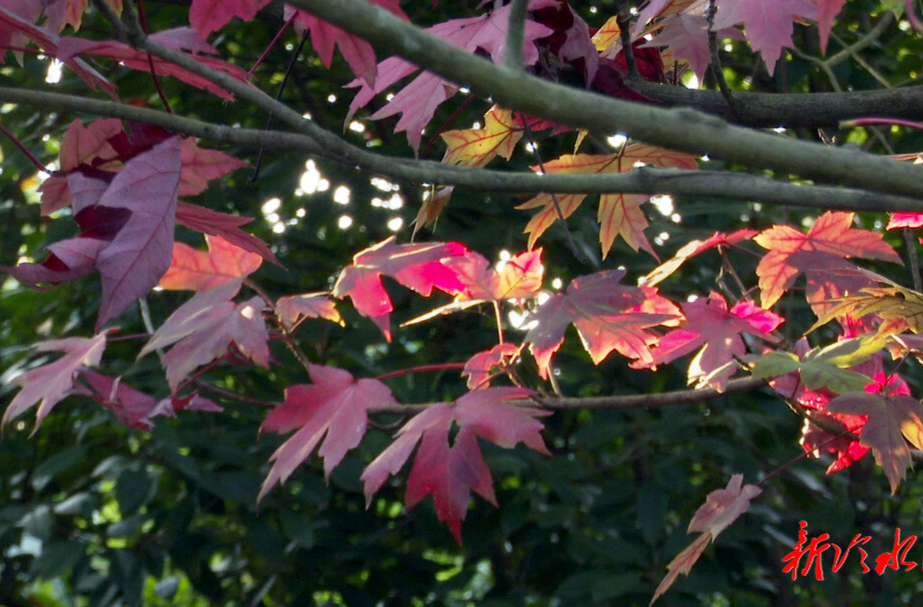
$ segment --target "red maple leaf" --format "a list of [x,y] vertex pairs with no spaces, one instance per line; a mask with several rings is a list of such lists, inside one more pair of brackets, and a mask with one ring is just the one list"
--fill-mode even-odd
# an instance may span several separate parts
[[[542,453],[548,453],[540,434],[543,426],[536,418],[550,413],[514,405],[505,401],[524,398],[532,393],[527,389],[504,387],[470,392],[453,403],[438,403],[414,417],[398,431],[395,441],[368,466],[362,475],[368,504],[387,478],[401,469],[419,442],[420,446],[408,479],[405,502],[407,508],[412,508],[427,495],[433,495],[438,519],[445,522],[457,540],[461,544],[460,526],[466,515],[471,490],[496,506],[491,474],[484,461],[476,437],[480,437],[505,448],[511,448],[520,442]],[[454,421],[460,428],[453,444],[449,445],[449,432]]]
[[260,429],[260,434],[267,432],[285,433],[298,431],[273,453],[270,459],[274,464],[263,484],[257,500],[258,502],[278,483],[284,483],[298,465],[306,460],[320,443],[319,455],[324,459],[325,476],[329,479],[330,474],[348,452],[359,444],[367,429],[367,409],[398,404],[387,386],[377,379],[361,379],[357,381],[345,370],[310,364],[308,369],[313,385],[293,385],[286,389],[284,402],[267,416]]
[[240,248],[221,237],[206,235],[205,239],[208,247],[208,252],[203,252],[183,243],[174,243],[171,264],[167,271],[161,278],[158,287],[169,290],[207,290],[230,281],[244,278],[258,269],[263,259],[258,255]]
[[390,323],[390,313],[393,309],[391,301],[381,282],[382,275],[393,277],[401,284],[425,296],[430,296],[434,287],[450,294],[464,291],[465,287],[450,268],[440,263],[440,259],[466,254],[466,249],[458,243],[436,243],[405,245],[394,244],[397,237],[393,236],[356,254],[351,265],[346,267],[340,274],[331,293],[340,300],[349,296],[359,314],[369,318],[378,326],[389,342],[391,338]]
[[885,229],[890,230],[900,228],[916,228],[923,227],[923,213],[894,212],[890,214],[889,222]]
[[263,300],[257,297],[236,305],[232,300],[242,285],[238,279],[198,293],[194,297],[174,311],[154,334],[139,354],[139,358],[153,351],[175,344],[163,359],[169,385],[175,394],[183,379],[196,368],[209,363],[226,354],[233,343],[242,354],[261,367],[269,368],[268,333],[262,316]]
[[98,366],[106,346],[107,330],[91,338],[79,338],[75,337],[41,342],[33,346],[37,352],[63,352],[64,356],[53,362],[30,370],[15,377],[12,381],[22,388],[7,408],[0,423],[0,427],[7,425],[11,420],[41,401],[36,413],[36,430],[55,405],[63,399],[74,386],[74,381],[83,367]]
[[[763,308],[768,309],[793,285],[795,280],[802,272],[806,272],[813,292],[818,293],[826,288],[837,292],[855,287],[855,273],[851,276],[840,272],[844,267],[853,268],[853,264],[843,264],[844,259],[859,257],[902,263],[900,258],[889,245],[882,241],[882,235],[869,231],[852,228],[854,214],[845,212],[826,212],[818,218],[806,234],[787,225],[776,225],[758,234],[754,239],[760,246],[769,250],[760,261],[756,271],[759,278]],[[846,287],[838,286],[838,276],[847,282]]]
[[686,319],[678,328],[663,336],[652,351],[654,359],[651,363],[637,366],[651,367],[670,362],[695,350],[700,350],[689,365],[688,378],[690,384],[697,383],[697,388],[709,385],[718,390],[723,390],[728,380],[738,368],[736,361],[747,352],[741,335],[748,334],[772,343],[777,343],[780,339],[769,334],[783,322],[783,318],[771,312],[762,310],[751,301],[740,301],[729,310],[726,300],[718,293],[712,292],[707,299],[701,298],[681,306]]
[[569,284],[566,293],[556,293],[536,311],[532,318],[538,324],[527,333],[525,340],[537,362],[541,376],[547,379],[552,355],[557,351],[564,339],[564,332],[568,325],[573,323],[594,363],[599,364],[613,350],[641,364],[648,364],[654,361],[651,349],[658,341],[658,335],[645,330],[656,326],[676,324],[683,316],[677,306],[657,293],[656,288],[624,286],[620,283],[625,274],[625,270],[613,270],[576,278]]

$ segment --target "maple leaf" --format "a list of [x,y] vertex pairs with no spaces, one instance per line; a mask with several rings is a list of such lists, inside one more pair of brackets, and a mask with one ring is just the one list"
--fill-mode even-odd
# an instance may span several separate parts
[[253,20],[258,11],[270,2],[270,0],[192,0],[189,15],[189,21],[197,31],[201,33],[202,37],[207,37],[210,33],[219,29],[231,21],[234,17],[238,17],[245,21]]
[[487,387],[491,372],[494,368],[502,368],[514,357],[518,357],[521,348],[509,343],[498,344],[488,351],[479,352],[473,356],[466,362],[461,376],[467,376],[467,386],[469,390],[482,389]]
[[79,373],[90,387],[92,396],[99,404],[113,412],[120,423],[129,428],[150,431],[153,427],[152,418],[159,416],[174,417],[174,411],[169,400],[160,401],[129,386],[119,378],[113,378],[84,368]]
[[0,423],[0,427],[4,427],[12,420],[39,402],[41,402],[36,412],[36,424],[33,433],[38,429],[44,419],[58,402],[63,399],[74,386],[74,381],[83,367],[98,366],[105,348],[108,331],[104,331],[91,338],[83,338],[75,337],[41,342],[33,346],[37,352],[63,352],[64,356],[53,362],[30,370],[15,377],[12,381],[22,388],[7,408]]
[[405,245],[395,245],[396,236],[391,237],[356,254],[351,265],[342,270],[331,293],[340,300],[349,296],[359,314],[369,318],[377,325],[389,342],[391,338],[390,323],[390,313],[393,309],[391,301],[381,282],[382,275],[393,277],[401,284],[425,296],[430,296],[434,287],[450,294],[464,290],[464,285],[459,281],[454,272],[439,262],[443,258],[465,254],[466,248],[456,243],[436,243]]
[[[548,453],[540,434],[543,426],[536,418],[551,412],[517,406],[505,401],[525,398],[533,392],[520,388],[487,388],[470,392],[453,403],[437,403],[414,417],[398,431],[395,441],[366,468],[360,479],[364,482],[367,505],[388,477],[397,473],[408,459],[416,446],[420,445],[408,478],[405,502],[406,508],[411,509],[428,494],[433,496],[438,519],[446,523],[456,540],[461,545],[460,526],[465,517],[471,490],[496,506],[492,477],[484,461],[476,437],[481,437],[505,448],[511,448],[520,442],[542,453]],[[450,446],[449,431],[453,422],[461,428]]]
[[442,163],[446,164],[473,167],[482,167],[486,165],[498,155],[509,161],[517,143],[523,137],[523,129],[517,126],[510,111],[494,105],[484,116],[484,128],[446,131],[440,135],[448,146]]
[[203,252],[183,243],[174,243],[171,263],[167,271],[161,278],[158,287],[169,290],[207,290],[229,281],[244,278],[258,269],[262,262],[262,257],[233,245],[222,237],[206,235],[205,238],[209,251]]
[[783,318],[770,312],[764,311],[750,301],[737,302],[729,311],[726,300],[718,293],[712,292],[707,299],[699,298],[692,302],[683,304],[682,309],[686,319],[680,327],[663,336],[652,351],[653,361],[642,366],[653,368],[658,365],[670,362],[695,350],[699,350],[688,367],[688,382],[699,388],[709,385],[722,392],[729,379],[737,369],[736,360],[743,356],[747,350],[741,335],[748,334],[771,343],[778,343],[779,339],[769,334],[783,322]]
[[[334,48],[338,47],[343,57],[357,78],[363,80],[370,86],[374,86],[377,72],[376,56],[372,47],[368,42],[310,14],[285,4],[284,17],[286,21],[293,18],[296,31],[300,34],[309,31],[314,49],[320,58],[325,67],[330,68],[332,63]],[[371,4],[379,6],[407,21],[408,17],[399,7],[400,0],[370,0]]]
[[322,318],[343,326],[344,322],[328,293],[309,293],[282,297],[277,300],[275,310],[276,314],[286,328],[291,329],[298,323],[301,318]]
[[876,461],[883,469],[890,483],[892,496],[896,492],[901,480],[905,477],[907,468],[912,462],[908,441],[917,449],[923,448],[923,410],[919,401],[907,395],[884,396],[879,394],[858,393],[842,395],[832,400],[826,408],[827,412],[854,415],[868,415],[868,420],[862,429],[860,440],[860,444],[871,449]]
[[167,379],[172,391],[176,392],[184,378],[195,369],[223,356],[234,343],[242,354],[261,367],[269,368],[268,332],[262,317],[263,300],[257,296],[238,305],[231,301],[241,287],[240,279],[230,281],[208,290],[197,292],[194,297],[174,311],[154,334],[138,355],[139,359],[152,351],[174,345],[163,358]]
[[234,216],[180,201],[177,205],[176,212],[176,223],[190,229],[207,235],[218,236],[243,249],[257,254],[267,261],[281,267],[280,263],[267,244],[260,239],[239,229],[243,225],[253,222],[252,218]]
[[[642,47],[667,47],[674,58],[686,62],[692,69],[700,83],[704,81],[706,72],[711,62],[711,54],[709,46],[708,22],[704,14],[706,6],[703,4],[694,6],[692,11],[671,14],[662,20],[658,26],[659,31],[653,39],[645,43]],[[716,32],[718,39],[731,38],[742,38],[738,31],[730,27]]]
[[535,17],[536,21],[552,29],[552,34],[542,39],[541,44],[557,57],[563,63],[567,63],[574,66],[575,70],[585,75],[587,82],[592,82],[595,78],[599,63],[599,54],[590,35],[588,25],[572,8],[568,2],[561,0],[554,6],[535,11]]
[[[398,114],[402,114],[395,128],[395,133],[405,131],[411,147],[416,151],[419,147],[423,127],[431,120],[437,107],[459,90],[459,86],[429,72],[423,72],[398,92],[380,109],[371,116],[375,120]],[[425,31],[470,53],[474,53],[480,50],[486,52],[495,63],[502,63],[504,54],[511,5],[507,4],[487,15],[446,21],[429,28]],[[399,58],[388,58],[377,66],[377,76],[373,85],[361,78],[351,82],[347,87],[360,89],[350,106],[346,119],[347,124],[357,110],[365,106],[378,94],[383,92],[400,80],[419,70],[418,66]],[[526,20],[523,37],[523,65],[533,65],[538,59],[538,52],[534,41],[550,34],[550,29],[531,20]],[[528,7],[532,10],[556,4],[557,0],[531,0]]]
[[402,324],[404,326],[416,324],[443,314],[447,314],[466,309],[487,302],[497,303],[504,300],[522,299],[535,295],[541,287],[543,279],[543,267],[541,261],[542,249],[523,253],[498,263],[496,269],[492,268],[489,261],[479,253],[467,252],[463,255],[444,259],[441,263],[452,271],[462,287],[457,294],[455,301]]
[[[60,53],[61,37],[47,28],[33,25],[41,9],[41,3],[34,0],[24,0],[16,5],[20,12],[12,10],[11,3],[7,2],[0,6],[0,46],[4,48],[20,48],[26,46],[26,40],[30,40],[41,48],[46,54],[57,58],[68,67],[89,86],[94,90],[101,90],[114,99],[118,99],[115,85],[100,74],[82,59]],[[22,64],[22,52],[16,52],[17,60]]]
[[816,6],[807,0],[717,0],[717,9],[712,27],[716,31],[743,23],[751,47],[760,54],[770,74],[774,73],[775,65],[780,56],[783,47],[792,47],[793,19],[799,16],[814,20],[816,14]]
[[668,566],[668,573],[657,587],[650,603],[651,605],[668,590],[680,573],[688,575],[708,544],[714,541],[719,534],[749,509],[750,501],[760,495],[762,491],[760,487],[751,484],[742,486],[743,474],[737,474],[732,476],[726,488],[713,491],[707,496],[706,501],[696,512],[687,529],[688,533],[698,532],[702,534],[688,547],[672,560]]
[[[194,87],[208,91],[226,100],[234,100],[233,95],[215,83],[186,69],[117,41],[96,41],[80,38],[64,37],[59,42],[55,56],[64,63],[73,62],[79,55],[111,59],[128,68],[150,73],[152,61],[155,73],[159,76],[172,76]],[[246,71],[217,57],[215,49],[201,40],[197,32],[190,28],[177,28],[152,34],[149,38],[151,41],[185,54],[196,61],[221,72],[242,82],[248,81]]]
[[577,329],[584,346],[595,364],[599,364],[613,350],[641,364],[650,364],[653,360],[651,349],[658,341],[658,337],[645,329],[661,325],[675,325],[682,317],[681,310],[651,287],[632,287],[619,284],[625,274],[625,270],[613,270],[576,278],[570,284],[565,293],[556,293],[531,316],[537,324],[528,332],[524,341],[530,344],[530,350],[536,360],[542,378],[547,378],[552,356],[563,342],[565,329],[572,322]]
[[99,207],[115,209],[125,209],[131,212],[131,216],[110,243],[99,252],[95,265],[101,274],[103,295],[96,327],[117,316],[138,299],[147,294],[169,267],[173,240],[176,196],[181,166],[179,137],[174,137],[129,160],[100,198]]
[[797,352],[769,352],[751,361],[751,371],[754,377],[759,378],[779,377],[798,371],[800,379],[809,390],[827,389],[836,395],[863,390],[872,380],[865,374],[849,369],[867,360],[882,349],[884,343],[876,334],[863,337],[845,339],[822,348],[815,348],[803,353],[800,359]]
[[367,428],[367,410],[372,407],[394,406],[398,404],[388,387],[377,379],[361,379],[357,381],[345,370],[310,364],[308,369],[313,385],[293,385],[285,389],[285,401],[267,416],[260,428],[260,434],[266,432],[287,433],[297,429],[296,433],[274,452],[270,459],[274,463],[260,490],[257,503],[278,483],[284,483],[294,470],[309,457],[317,445],[321,444],[318,454],[324,459],[325,476],[329,480],[330,474],[348,452],[359,444]]
[[246,166],[245,162],[216,150],[199,148],[194,138],[189,137],[182,140],[181,158],[182,166],[178,196],[193,196],[203,192],[208,188],[207,181],[220,178],[239,168]]
[[889,215],[889,221],[886,227],[887,230],[891,230],[901,228],[916,228],[923,227],[923,213],[894,212]]
[[655,286],[671,275],[689,259],[715,247],[728,247],[744,240],[748,240],[757,234],[757,230],[741,229],[729,234],[716,232],[710,237],[704,240],[693,240],[682,246],[671,259],[664,262],[644,277],[644,285]]
[[829,39],[829,35],[832,28],[834,18],[837,16],[846,2],[846,0],[814,0],[817,6],[817,18],[819,30],[822,53],[826,53],[827,44]]
[[[626,147],[621,154],[601,155],[587,155],[583,154],[565,155],[542,165],[546,173],[591,174],[621,173],[631,171],[638,163],[649,164],[663,168],[697,169],[697,161],[692,155],[674,152],[653,146],[635,143]],[[621,235],[633,250],[643,249],[657,258],[643,231],[649,224],[639,206],[650,199],[650,195],[616,193],[600,195],[598,216],[603,257],[607,255],[616,237]],[[541,209],[529,222],[524,230],[529,236],[529,249],[537,240],[559,217],[551,195],[546,193],[537,196],[519,205],[518,209]],[[566,219],[578,208],[588,194],[570,194],[557,195],[562,217]],[[542,167],[534,166],[532,170],[539,171]]]
[[869,231],[852,228],[854,214],[850,212],[826,212],[814,222],[807,235],[787,225],[776,225],[758,234],[754,239],[760,246],[770,251],[761,258],[756,271],[759,279],[763,309],[768,309],[793,285],[796,278],[803,272],[814,275],[817,283],[828,283],[834,278],[830,276],[817,276],[831,266],[841,269],[837,260],[859,257],[902,263],[900,258],[889,245],[882,241],[882,235]]

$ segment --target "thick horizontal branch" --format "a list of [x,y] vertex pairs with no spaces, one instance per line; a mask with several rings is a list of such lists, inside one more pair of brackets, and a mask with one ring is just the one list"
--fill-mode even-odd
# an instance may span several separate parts
[[234,128],[131,105],[48,92],[0,87],[0,102],[22,104],[50,111],[70,111],[148,123],[218,143],[260,148],[277,152],[298,152],[347,162],[352,166],[395,180],[456,186],[475,191],[518,193],[609,193],[666,194],[678,196],[696,196],[775,203],[808,208],[868,211],[923,211],[923,200],[842,188],[793,184],[747,174],[718,171],[689,171],[644,168],[621,174],[582,175],[525,173],[449,166],[437,162],[388,157],[358,148],[343,140],[334,148],[320,145],[310,136],[274,131]]
[[[541,408],[552,410],[590,410],[613,409],[658,408],[705,402],[721,396],[753,390],[768,385],[769,379],[756,379],[748,377],[730,381],[722,393],[711,388],[703,389],[692,389],[651,394],[602,396],[596,397],[573,397],[545,398],[534,400],[511,400],[507,402],[535,407],[538,402]],[[427,403],[425,404],[370,407],[367,411],[375,413],[396,413],[413,415],[437,403]]]
[[670,109],[629,102],[561,85],[497,65],[449,44],[363,0],[291,0],[290,4],[309,12],[371,42],[383,51],[394,53],[460,85],[468,87],[476,94],[491,98],[504,107],[596,132],[625,133],[640,141],[682,151],[711,156],[750,167],[774,169],[777,173],[799,175],[819,182],[850,185],[873,191],[923,197],[923,168],[851,150],[798,141],[791,138],[730,125],[719,118],[686,108]]
[[643,81],[631,85],[644,95],[668,107],[689,107],[715,115],[740,125],[754,127],[820,128],[829,127],[836,128],[841,121],[868,116],[878,116],[916,120],[923,120],[923,87],[918,86],[880,90],[847,92],[776,94],[772,93],[734,92],[734,99],[739,114],[735,116],[729,108],[726,100],[718,91],[698,90]]

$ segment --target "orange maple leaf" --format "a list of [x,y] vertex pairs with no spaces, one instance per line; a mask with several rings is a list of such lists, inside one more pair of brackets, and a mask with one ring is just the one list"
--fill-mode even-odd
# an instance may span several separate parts
[[205,235],[208,252],[201,251],[182,243],[174,243],[171,264],[167,271],[160,280],[158,286],[167,290],[190,290],[201,291],[210,289],[234,280],[246,277],[260,267],[262,259],[258,254],[247,251],[229,242],[220,236]]
[[[543,165],[546,173],[599,174],[627,172],[642,164],[666,168],[697,169],[697,162],[694,156],[640,143],[627,145],[621,154],[601,155],[576,154],[562,156]],[[607,255],[616,237],[620,235],[633,250],[643,249],[657,258],[643,231],[649,224],[640,206],[651,197],[645,194],[606,193],[600,196],[598,216],[603,257]],[[543,193],[516,207],[520,209],[542,209],[530,221],[524,231],[529,234],[529,249],[533,246],[539,236],[559,218],[551,193]],[[563,219],[569,217],[584,200],[587,194],[565,194],[557,197]]]

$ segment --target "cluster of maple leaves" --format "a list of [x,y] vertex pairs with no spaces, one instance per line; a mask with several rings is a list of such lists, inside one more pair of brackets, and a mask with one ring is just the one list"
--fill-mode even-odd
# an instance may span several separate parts
[[[547,228],[577,212],[586,194],[538,195],[518,207],[536,212],[526,226],[529,250],[497,265],[459,243],[398,244],[393,237],[356,254],[330,291],[268,298],[248,278],[266,261],[279,264],[267,244],[240,229],[249,221],[185,202],[245,163],[154,126],[101,119],[87,124],[74,120],[61,142],[58,170],[41,185],[42,214],[77,223],[80,235],[48,245],[44,261],[1,268],[25,285],[44,288],[99,272],[103,292],[94,337],[42,341],[36,350],[63,353],[59,359],[19,375],[14,381],[22,388],[5,411],[3,424],[36,406],[36,427],[67,394],[88,394],[129,427],[149,430],[154,417],[182,410],[221,411],[195,391],[201,371],[227,359],[270,367],[270,335],[294,336],[305,317],[343,323],[336,301],[347,299],[390,340],[392,304],[383,276],[425,297],[441,292],[452,299],[413,323],[483,305],[516,307],[531,323],[519,345],[500,338],[494,349],[469,355],[462,374],[470,391],[456,401],[437,403],[412,417],[362,475],[368,500],[414,455],[404,498],[408,509],[431,494],[438,514],[459,541],[471,491],[495,504],[492,478],[482,456],[478,438],[509,449],[520,443],[544,454],[541,397],[532,389],[496,385],[529,351],[541,377],[548,379],[554,357],[572,324],[595,365],[615,351],[636,368],[653,369],[695,352],[688,366],[688,383],[721,391],[738,372],[768,379],[781,397],[804,411],[803,449],[812,454],[832,453],[831,472],[847,467],[871,450],[895,492],[910,463],[909,445],[923,449],[923,411],[897,373],[885,373],[884,350],[896,359],[922,352],[923,296],[854,265],[853,258],[901,263],[881,234],[855,228],[852,213],[825,212],[806,233],[788,225],[723,234],[687,244],[633,286],[624,283],[625,270],[607,270],[575,278],[560,292],[545,291],[540,249],[532,248]],[[742,23],[749,42],[772,72],[797,18],[818,20],[823,46],[844,0],[717,0],[714,21],[707,21],[705,0],[649,0],[639,13],[630,34],[644,77],[663,81],[665,53],[702,76],[709,63],[708,30],[731,36]],[[328,475],[366,434],[369,413],[399,406],[383,379],[355,378],[345,370],[309,364],[310,384],[287,386],[283,403],[268,415],[260,431],[292,435],[274,454],[260,499],[317,451]],[[293,7],[286,7],[286,19],[312,37],[314,49],[328,67],[337,47],[357,77],[347,121],[373,99],[416,73],[371,119],[400,115],[395,128],[418,150],[421,130],[458,87],[398,57],[378,62],[370,44]],[[228,99],[232,96],[214,82],[118,42],[60,36],[65,27],[79,28],[88,0],[6,3],[0,7],[0,47],[17,50],[32,44],[64,63],[91,87],[118,99],[115,87],[83,59],[112,59],[124,67],[173,77]],[[637,100],[623,79],[627,69],[615,18],[594,32],[565,1],[532,0],[524,31],[523,65],[578,74],[586,87]],[[155,287],[196,293],[158,328],[138,354],[161,353],[170,395],[158,400],[98,371],[113,321]],[[763,248],[756,271],[760,298],[730,302],[718,292],[677,305],[657,288],[693,256],[749,246]],[[443,132],[445,163],[480,168],[499,156],[508,160],[526,131],[568,128],[494,106],[479,128]],[[269,0],[192,0],[190,26],[152,34],[151,39],[244,82],[245,71],[219,58],[204,38],[236,18],[251,19]],[[638,165],[696,169],[695,157],[634,142],[609,155],[579,154],[581,134],[574,152],[535,166],[534,171],[590,174],[632,171]],[[761,492],[738,476],[710,496],[688,528],[703,534],[671,564],[658,596]],[[844,328],[837,343],[812,349],[804,338],[789,352],[776,330],[784,319],[771,309],[803,274],[806,298],[822,325],[835,320]],[[597,205],[603,257],[618,239],[659,259],[645,234],[644,194],[602,194]],[[456,46],[503,61],[510,5],[477,16],[436,24],[427,31]],[[173,241],[176,223],[205,235],[208,252]],[[417,228],[437,217],[445,197],[433,197],[420,211]],[[923,215],[894,214],[888,228],[923,226]],[[372,1],[406,20],[396,0]]]

